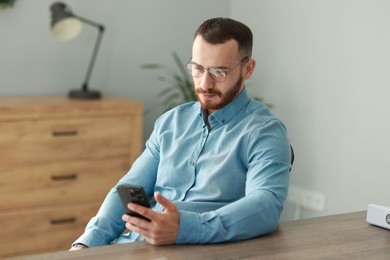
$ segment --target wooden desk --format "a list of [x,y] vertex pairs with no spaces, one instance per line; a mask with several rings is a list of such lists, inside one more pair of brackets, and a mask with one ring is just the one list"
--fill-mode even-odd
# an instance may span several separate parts
[[152,246],[146,243],[138,243],[119,245],[114,245],[88,249],[79,251],[51,253],[19,258],[20,259],[128,259],[254,259],[368,259],[390,259],[390,231],[369,224],[365,222],[366,212],[362,212],[351,213],[294,221],[281,223],[277,231],[269,235],[241,242],[209,245],[186,245],[164,246]]

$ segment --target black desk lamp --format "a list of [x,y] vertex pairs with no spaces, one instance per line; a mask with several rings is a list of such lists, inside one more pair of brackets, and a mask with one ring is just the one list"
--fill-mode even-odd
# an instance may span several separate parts
[[70,98],[85,99],[97,99],[101,98],[100,92],[91,90],[88,89],[88,84],[92,71],[100,44],[104,30],[104,26],[89,20],[73,14],[70,9],[65,3],[57,2],[52,4],[50,8],[52,16],[51,26],[52,34],[56,39],[61,40],[69,40],[77,36],[81,31],[82,26],[82,22],[95,27],[98,28],[99,32],[95,45],[88,69],[85,80],[84,84],[82,86],[81,90],[72,90],[68,93]]

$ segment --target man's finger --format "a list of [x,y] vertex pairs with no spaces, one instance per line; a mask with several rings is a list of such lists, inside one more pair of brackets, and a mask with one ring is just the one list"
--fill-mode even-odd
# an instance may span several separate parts
[[139,205],[135,203],[129,203],[128,206],[129,209],[139,214],[144,215],[146,211],[147,208],[143,206]]
[[175,204],[170,201],[163,196],[158,192],[157,191],[154,195],[155,198],[158,203],[163,206],[166,211],[172,211],[176,209],[176,208]]

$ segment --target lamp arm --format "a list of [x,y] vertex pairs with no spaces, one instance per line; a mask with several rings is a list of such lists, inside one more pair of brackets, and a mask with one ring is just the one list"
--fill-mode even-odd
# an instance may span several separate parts
[[89,66],[87,72],[85,80],[83,85],[82,88],[83,91],[87,91],[88,89],[88,85],[90,77],[92,73],[93,68],[96,58],[100,45],[102,37],[104,30],[105,29],[103,25],[99,24],[85,18],[78,16],[76,17],[81,20],[83,22],[92,26],[97,27],[99,32],[98,33],[97,39],[95,43],[94,49],[92,54]]
[[95,27],[99,28],[99,30],[104,31],[104,26],[101,24],[97,23],[93,21],[77,15],[73,15],[77,18],[84,23],[88,24]]

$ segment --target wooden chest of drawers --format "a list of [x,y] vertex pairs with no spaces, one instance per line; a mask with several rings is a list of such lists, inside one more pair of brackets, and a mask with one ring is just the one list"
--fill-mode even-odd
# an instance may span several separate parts
[[142,149],[142,130],[143,106],[141,102],[104,96],[101,100],[71,100],[66,97],[52,96],[50,97],[16,97],[0,98],[0,257],[68,249],[70,245],[83,231],[90,218],[95,215],[106,194],[127,171]]

